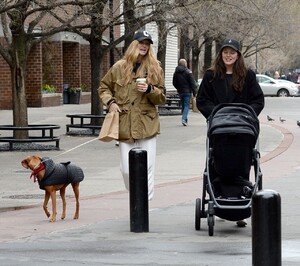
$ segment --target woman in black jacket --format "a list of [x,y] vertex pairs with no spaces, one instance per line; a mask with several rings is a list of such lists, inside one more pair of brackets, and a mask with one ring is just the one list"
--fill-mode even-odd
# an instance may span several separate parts
[[264,95],[257,81],[254,71],[246,67],[243,56],[240,50],[240,43],[234,39],[226,39],[223,44],[216,58],[213,63],[211,68],[206,71],[198,91],[197,98],[197,106],[201,113],[207,118],[209,117],[214,107],[221,103],[244,103],[250,105],[258,116],[264,107]]
[[[246,67],[243,56],[240,50],[240,43],[234,39],[226,39],[223,44],[216,58],[213,63],[211,68],[207,70],[204,76],[199,89],[196,100],[197,104],[197,107],[204,116],[204,117],[208,119],[216,105],[223,103],[242,103],[250,105],[258,116],[264,107],[264,95],[256,79],[256,75],[253,71]],[[243,227],[247,224],[246,220],[241,220],[236,222],[239,227]]]

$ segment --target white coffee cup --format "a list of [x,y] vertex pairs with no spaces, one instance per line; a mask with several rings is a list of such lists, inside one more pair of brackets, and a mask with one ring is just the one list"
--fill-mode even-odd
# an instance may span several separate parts
[[136,81],[138,83],[146,83],[146,78],[137,78]]

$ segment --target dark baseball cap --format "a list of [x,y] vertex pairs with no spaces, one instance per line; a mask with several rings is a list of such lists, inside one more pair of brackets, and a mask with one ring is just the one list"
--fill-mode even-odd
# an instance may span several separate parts
[[239,41],[236,40],[231,38],[226,38],[228,39],[225,39],[222,45],[221,50],[226,47],[229,47],[240,53],[240,45]]
[[134,40],[140,41],[145,40],[149,40],[150,43],[153,44],[152,38],[150,34],[146,31],[140,31],[136,32],[134,36]]

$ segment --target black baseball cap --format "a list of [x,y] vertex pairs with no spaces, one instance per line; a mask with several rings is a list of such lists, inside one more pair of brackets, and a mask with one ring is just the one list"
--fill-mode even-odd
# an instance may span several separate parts
[[146,31],[140,31],[136,32],[134,36],[134,40],[140,41],[145,40],[149,40],[150,43],[153,44],[152,38],[150,34]]
[[228,39],[225,39],[222,45],[221,50],[226,47],[229,47],[240,53],[240,45],[239,41],[236,40],[231,38],[226,38]]

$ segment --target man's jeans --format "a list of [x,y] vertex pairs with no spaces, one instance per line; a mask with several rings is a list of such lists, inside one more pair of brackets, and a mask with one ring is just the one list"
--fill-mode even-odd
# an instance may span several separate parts
[[179,94],[182,106],[181,110],[182,116],[182,122],[186,122],[187,124],[188,120],[188,114],[190,106],[190,102],[192,94],[193,93],[183,93]]

